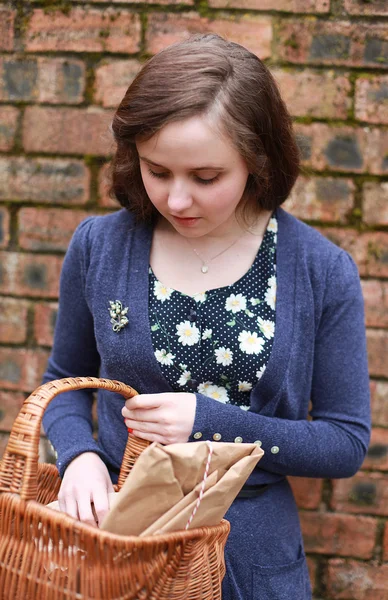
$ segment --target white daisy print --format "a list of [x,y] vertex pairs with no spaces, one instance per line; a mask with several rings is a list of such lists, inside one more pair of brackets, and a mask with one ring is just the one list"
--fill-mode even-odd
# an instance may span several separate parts
[[223,366],[227,366],[233,363],[233,353],[229,348],[221,347],[215,350],[216,360],[217,364],[221,364]]
[[184,346],[191,346],[198,343],[200,336],[200,332],[198,328],[193,324],[189,321],[185,321],[180,323],[180,324],[176,326],[177,332],[178,337],[179,335],[179,342]]
[[171,366],[175,357],[176,356],[172,354],[165,349],[160,349],[162,350],[156,350],[154,353],[156,358],[158,362],[164,365]]
[[182,363],[180,363],[179,366],[182,370],[186,370],[187,369],[187,365]]
[[177,383],[182,387],[186,385],[187,383],[191,378],[191,372],[187,370],[185,371],[184,371],[178,380],[178,382]]
[[252,390],[252,384],[246,381],[239,381],[238,386],[238,391],[241,392],[247,392]]
[[243,330],[239,335],[238,340],[240,343],[240,347],[241,351],[250,354],[257,354],[262,352],[265,342],[263,338],[258,337],[258,333],[254,332],[247,331]]
[[256,376],[259,381],[262,377],[266,369],[266,365],[264,365],[256,372]]
[[202,293],[196,293],[193,297],[194,301],[198,303],[202,303],[205,302],[207,297],[205,292],[200,292]]
[[174,290],[170,288],[169,288],[160,282],[161,281],[156,280],[154,284],[154,294],[158,300],[162,302],[162,304],[165,300],[169,300]]
[[244,405],[240,405],[239,408],[245,411],[248,411],[250,409],[250,405],[246,406]]
[[213,383],[209,381],[199,384],[198,388],[198,392],[204,395],[207,395],[207,391],[209,388],[209,387],[213,386]]
[[271,321],[267,320],[263,320],[260,316],[257,319],[260,329],[263,334],[267,339],[271,339],[274,337],[275,323]]
[[223,403],[227,403],[229,400],[226,388],[225,388],[221,386],[211,385],[206,388],[206,392],[205,395]]
[[202,340],[210,339],[212,335],[212,329],[205,329],[205,330],[202,335]]
[[232,294],[226,299],[225,306],[226,310],[235,313],[246,309],[246,297],[241,294]]
[[278,229],[278,224],[276,219],[275,218],[271,218],[269,221],[267,228],[267,230],[273,232],[273,233],[277,233]]
[[276,282],[276,276],[271,276],[268,280],[267,285],[270,287],[276,287],[277,283]]
[[275,310],[276,300],[276,285],[268,288],[265,294],[265,300],[272,310]]

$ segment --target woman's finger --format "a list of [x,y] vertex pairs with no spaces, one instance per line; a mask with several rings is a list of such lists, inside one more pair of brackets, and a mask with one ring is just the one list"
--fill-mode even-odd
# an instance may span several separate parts
[[133,431],[133,435],[147,441],[153,442],[157,442],[165,445],[169,443],[169,442],[166,438],[159,434],[155,433],[149,433],[134,429]]
[[125,405],[129,410],[144,409],[149,409],[156,408],[160,407],[163,402],[162,394],[140,394],[126,400]]
[[60,511],[63,512],[76,519],[79,519],[78,508],[77,502],[74,496],[70,494],[66,496],[58,496],[58,502]]
[[162,433],[160,424],[154,422],[150,422],[140,421],[132,419],[125,419],[125,424],[129,429],[141,431],[145,433]]
[[90,496],[88,497],[84,495],[78,499],[78,509],[79,519],[83,522],[88,524],[94,527],[98,527],[97,526],[96,520],[94,516],[91,503],[92,499]]
[[126,418],[141,422],[152,422],[156,423],[158,420],[159,411],[156,409],[153,410],[149,409],[128,409],[127,407],[123,407],[122,411],[122,417]]
[[98,524],[100,526],[102,522],[109,510],[109,498],[107,490],[106,493],[100,493],[93,495],[93,504],[95,516]]

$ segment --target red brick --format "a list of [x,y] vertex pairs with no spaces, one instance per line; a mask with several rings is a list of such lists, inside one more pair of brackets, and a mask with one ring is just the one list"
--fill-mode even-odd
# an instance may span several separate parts
[[66,251],[73,233],[78,224],[89,215],[85,212],[66,209],[46,208],[36,208],[29,207],[23,208],[19,211],[19,244],[22,249],[41,251],[50,250]]
[[42,8],[34,10],[29,21],[25,46],[27,51],[44,51],[99,52],[136,53],[139,49],[141,28],[139,16],[123,9],[119,11],[109,8],[102,11],[93,9],[75,8],[67,14],[60,11],[45,12]]
[[41,349],[37,350],[17,349],[2,347],[0,349],[0,386],[6,389],[25,391],[30,393],[36,389],[41,383],[42,376],[46,369],[49,352]]
[[35,305],[34,322],[34,333],[36,342],[40,345],[47,346],[52,346],[54,330],[58,307],[58,303],[40,303]]
[[338,556],[349,556],[366,559],[371,558],[373,552],[378,523],[377,519],[366,517],[355,516],[342,514],[307,512],[302,512],[300,515],[304,543],[306,552],[311,552],[319,554],[334,554]]
[[85,86],[85,65],[82,61],[73,59],[34,57],[23,58],[7,57],[0,57],[0,101],[40,102],[55,104],[77,104],[83,101],[83,97]]
[[380,565],[361,563],[354,561],[346,561],[339,559],[331,559],[328,566],[327,589],[330,599],[335,600],[388,600],[388,565]]
[[334,71],[318,72],[308,69],[301,71],[287,71],[276,68],[271,70],[279,85],[282,96],[292,116],[309,116],[319,118],[340,119],[346,119],[351,105],[351,100],[350,96],[351,86],[348,75],[335,73]]
[[26,151],[31,152],[42,152],[68,154],[103,155],[111,154],[114,148],[112,135],[109,129],[113,113],[94,107],[86,109],[62,108],[28,107],[25,112],[23,127],[23,144]]
[[373,428],[372,431],[371,440],[366,458],[362,466],[363,469],[388,471],[388,429],[378,428]]
[[269,17],[263,16],[233,15],[235,16],[219,15],[214,19],[200,17],[196,12],[177,14],[155,13],[149,15],[148,27],[146,37],[147,51],[153,54],[173,43],[182,40],[195,33],[204,33],[211,32],[216,33],[230,40],[241,44],[263,59],[271,56],[272,22]]
[[71,160],[41,159],[28,159],[16,157],[0,157],[0,200],[33,201],[54,204],[84,204],[88,201],[89,195],[90,175],[89,171],[81,161]]
[[299,508],[310,509],[318,508],[320,503],[322,494],[323,482],[321,479],[316,479],[297,477],[289,477],[288,479],[292,489],[296,501]]
[[23,404],[26,395],[19,392],[10,392],[0,391],[0,430],[5,431],[10,431],[12,427],[13,423],[17,416]]
[[355,186],[352,180],[348,179],[313,177],[306,177],[300,176],[297,181],[286,203],[285,208],[295,216],[301,219],[317,220],[328,222],[337,222],[344,223],[352,209],[354,204],[354,198]]
[[383,560],[388,561],[388,521],[385,526],[385,529],[383,543]]
[[0,297],[0,342],[13,344],[25,342],[27,333],[27,323],[28,303],[23,300],[17,300],[12,298]]
[[388,354],[387,350],[388,346],[388,330],[384,330],[368,329],[367,332],[368,357],[369,363],[369,370],[370,374],[377,377],[381,376],[385,377],[388,372]]
[[291,13],[327,13],[330,9],[330,0],[209,0],[209,6],[217,8],[237,8],[268,11],[283,11]]
[[348,21],[324,21],[311,18],[303,20],[290,19],[281,21],[278,30],[278,55],[281,60],[285,60],[295,63],[338,65],[383,68],[387,66],[388,60],[386,47],[388,42],[388,25],[384,23],[352,23]]
[[[193,5],[195,0],[158,0],[156,4],[164,5]],[[155,4],[155,0],[132,0],[131,3],[136,4],[144,3],[145,4]],[[124,3],[128,3],[127,0],[110,0],[109,4],[118,5]],[[106,0],[90,0],[94,3],[99,3],[106,2]],[[73,2],[77,2],[79,0],[70,0]]]
[[347,126],[335,127],[320,123],[315,123],[311,125],[299,124],[295,125],[296,136],[302,152],[302,163],[317,170],[329,170],[360,173],[365,172],[376,174],[383,174],[388,172],[388,131],[380,129],[370,129],[366,127],[353,127]]
[[386,516],[388,515],[388,474],[360,472],[351,478],[332,481],[333,489],[331,504],[334,510],[348,513],[367,514]]
[[314,590],[316,583],[317,567],[317,563],[311,557],[307,557],[307,562],[309,574],[311,585],[312,590]]
[[383,76],[373,77],[370,76],[357,78],[355,92],[355,117],[360,120],[372,123],[388,123],[388,76]]
[[59,279],[61,270],[62,258],[55,256],[10,252],[0,252],[0,263],[1,267],[0,278],[0,293],[19,296],[57,298],[58,296]]
[[13,50],[14,46],[14,22],[16,14],[16,11],[10,10],[4,7],[0,7],[0,50],[5,51],[9,51]]
[[370,384],[371,398],[372,420],[373,425],[377,426],[388,427],[388,383],[383,381],[371,381]]
[[385,0],[374,0],[371,2],[368,0],[344,0],[344,7],[347,12],[351,15],[379,16],[388,16],[388,6]]
[[388,225],[388,182],[374,183],[376,182],[366,182],[363,187],[363,221],[370,225]]
[[16,108],[9,106],[0,106],[0,151],[8,151],[12,149],[14,144],[18,118],[19,112]]
[[370,327],[388,327],[388,282],[377,280],[361,280],[365,305],[366,326]]
[[129,86],[142,66],[139,61],[132,59],[127,60],[105,61],[99,64],[95,71],[95,93],[94,97],[96,102],[107,108],[117,107],[123,98]]
[[110,181],[109,170],[110,166],[107,162],[101,169],[99,173],[98,181],[99,185],[99,199],[98,204],[104,207],[120,208],[119,202],[109,196],[109,191],[111,180]]
[[0,207],[0,248],[4,248],[8,245],[10,237],[10,218],[8,210],[4,207]]
[[388,277],[388,233],[382,232],[372,232],[360,233],[355,230],[347,229],[331,228],[329,229],[321,229],[321,232],[329,239],[349,252],[357,264],[361,276],[382,277]]

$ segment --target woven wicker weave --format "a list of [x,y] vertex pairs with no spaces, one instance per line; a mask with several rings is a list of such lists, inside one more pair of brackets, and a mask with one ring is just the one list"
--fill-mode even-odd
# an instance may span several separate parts
[[[0,466],[0,600],[219,600],[221,596],[221,582],[225,573],[224,548],[230,525],[225,519],[218,525],[169,534],[140,538],[132,536],[119,536],[94,528],[67,515],[48,508],[44,505],[57,499],[60,481],[56,466],[38,463],[38,451],[41,423],[44,410],[52,399],[60,393],[74,389],[87,388],[103,388],[121,394],[125,399],[137,394],[132,388],[116,381],[86,377],[82,378],[56,380],[39,387],[25,402],[13,426],[8,444]],[[130,436],[125,451],[117,489],[121,486],[138,456],[148,443]]]

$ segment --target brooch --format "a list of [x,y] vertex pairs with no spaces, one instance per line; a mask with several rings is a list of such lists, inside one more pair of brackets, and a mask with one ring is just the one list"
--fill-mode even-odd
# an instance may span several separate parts
[[128,311],[128,307],[123,308],[122,304],[119,300],[113,301],[109,300],[110,308],[109,310],[111,318],[110,322],[113,324],[113,328],[112,328],[114,332],[118,332],[127,325],[128,321],[126,315]]

